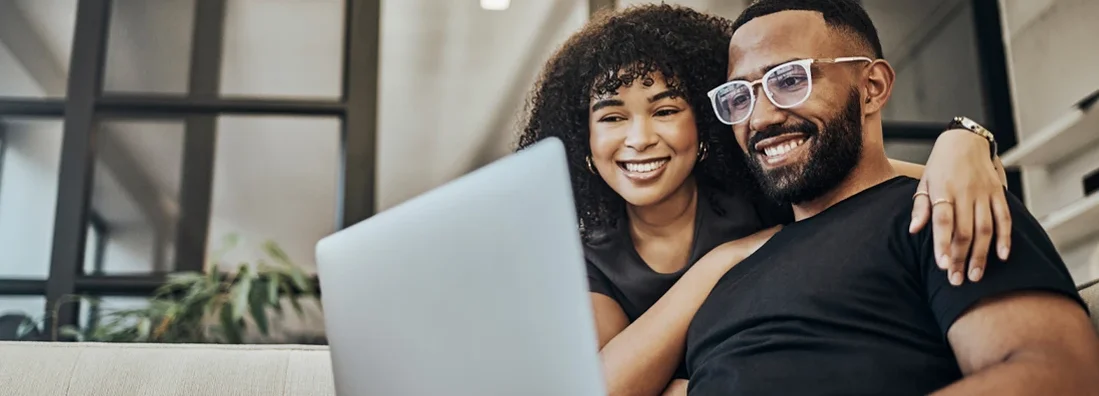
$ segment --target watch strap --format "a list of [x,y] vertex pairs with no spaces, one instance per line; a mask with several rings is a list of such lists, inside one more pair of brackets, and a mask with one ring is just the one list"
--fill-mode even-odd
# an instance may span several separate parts
[[968,118],[959,116],[954,118],[948,125],[948,129],[963,129],[982,137],[988,141],[990,145],[990,154],[991,158],[995,158],[998,152],[998,146],[993,133],[979,124]]

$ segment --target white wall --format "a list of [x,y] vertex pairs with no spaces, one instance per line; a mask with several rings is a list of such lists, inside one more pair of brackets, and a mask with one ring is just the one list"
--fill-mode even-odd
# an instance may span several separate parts
[[[0,160],[0,277],[43,279],[47,276],[52,245],[53,231],[62,131],[63,126],[61,120],[33,119],[0,119],[0,128],[4,129],[3,156]],[[0,42],[0,96],[24,96],[37,97],[45,94],[12,55],[4,44]]]
[[225,257],[225,263],[234,269],[241,262],[252,262],[264,256],[257,248],[266,240],[276,241],[283,248],[294,262],[310,271],[315,270],[314,247],[318,240],[336,230],[338,180],[340,176],[340,120],[331,118],[236,117],[219,117],[217,148],[215,159],[209,245],[211,250],[219,248],[224,235],[235,234],[242,236],[241,247]]
[[[982,122],[987,121],[984,112],[971,2],[956,0],[865,0],[863,3],[878,29],[886,59],[896,68],[897,76],[890,101],[882,113],[887,121],[911,121],[940,123],[944,125],[954,116],[964,115]],[[892,158],[919,163],[926,162],[932,148],[932,143],[909,141],[893,141],[885,143],[887,154]]]
[[477,162],[479,148],[490,138],[499,144],[494,154],[503,155],[513,141],[515,121],[496,125],[498,118],[517,121],[520,115],[518,111],[542,63],[527,67],[527,58],[546,59],[560,41],[537,42],[544,30],[561,38],[581,26],[586,19],[587,3],[582,0],[513,1],[506,11],[485,11],[475,1],[427,0],[387,0],[382,2],[382,16],[378,145],[378,209],[386,209],[470,171]]
[[[48,274],[56,199],[62,123],[58,121],[35,119],[0,119],[0,129],[4,130],[0,162],[0,277],[8,278],[45,279]],[[33,97],[44,96],[44,92],[31,80],[28,74],[12,56],[7,47],[0,43],[0,96],[16,95]],[[44,314],[45,298],[29,296],[2,296],[0,300],[0,314],[20,312],[36,317]]]
[[166,250],[174,240],[178,211],[177,206],[182,157],[183,125],[181,121],[133,120],[105,120],[101,124],[96,141],[96,157],[91,205],[92,210],[105,220],[109,233],[103,259],[103,272],[107,274],[144,274],[149,272],[170,270],[169,261],[170,254]]
[[187,92],[189,65],[188,58],[191,48],[191,29],[194,18],[194,0],[159,0],[155,1],[113,1],[104,83],[104,89],[109,92],[147,92],[181,94]]
[[[980,122],[985,119],[972,11],[969,1],[961,2],[957,13],[947,13],[944,19],[930,11],[933,7],[912,10],[908,9],[915,5],[926,6],[931,4],[918,4],[914,1],[867,1],[866,6],[879,29],[886,57],[897,70],[896,83],[889,103],[884,112],[884,117],[889,120],[938,122],[945,125],[954,116],[965,115]],[[941,23],[943,27],[929,32],[922,30],[924,24],[930,24]],[[918,44],[922,34],[928,34],[926,44]],[[936,0],[947,3],[951,1]]]
[[[1049,123],[1067,112],[1072,105],[1099,87],[1099,48],[1094,41],[1099,35],[1099,26],[1094,23],[1095,16],[1099,14],[1099,2],[1092,0],[1001,0],[1013,85],[1016,116],[1022,143]],[[1023,171],[1027,205],[1039,219],[1083,197],[1082,175],[1099,167],[1099,145],[1094,145],[1066,154],[1060,162],[1047,167],[1026,167]],[[1082,283],[1099,277],[1099,234],[1083,242],[1059,248],[1076,281]],[[1089,125],[1091,129],[1099,133],[1099,125]]]
[[29,97],[38,97],[45,96],[45,92],[37,85],[23,66],[14,56],[6,45],[0,41],[0,96]]
[[344,0],[276,1],[230,0],[227,7],[221,80],[222,95],[233,96],[240,95],[266,97],[282,96],[300,98],[335,99],[341,96],[344,4]]
[[62,128],[61,121],[23,120],[9,120],[3,122],[5,130],[5,150],[0,169],[0,276],[20,278],[43,279],[47,276],[52,245]]

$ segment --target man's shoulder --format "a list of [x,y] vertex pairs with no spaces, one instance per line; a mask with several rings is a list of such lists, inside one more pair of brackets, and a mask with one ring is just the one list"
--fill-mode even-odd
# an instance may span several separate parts
[[913,195],[919,183],[918,180],[905,176],[897,176],[867,188],[848,198],[837,205],[849,206],[855,210],[870,208],[893,209],[897,210],[910,209]]
[[876,198],[882,200],[895,203],[901,201],[909,202],[907,206],[911,207],[912,197],[916,190],[919,184],[919,180],[906,176],[897,176],[871,188],[875,193]]
[[874,251],[879,260],[894,260],[907,264],[916,264],[926,254],[922,250],[925,239],[930,236],[929,227],[918,233],[909,232],[912,209],[912,196],[918,185],[918,180],[899,176],[870,187],[828,209],[817,216],[801,223],[786,237],[794,239],[790,243],[800,244],[809,238],[831,246],[844,246],[862,252]]
[[873,192],[866,201],[857,206],[874,209],[867,211],[869,215],[875,216],[871,219],[878,221],[888,221],[892,227],[903,231],[906,236],[913,208],[913,196],[919,186],[919,180],[904,176],[899,176],[873,187]]
[[834,205],[822,214],[833,219],[827,222],[829,226],[860,227],[867,229],[879,229],[884,226],[905,230],[906,235],[912,209],[912,197],[918,185],[918,180],[903,176],[898,176],[868,188]]

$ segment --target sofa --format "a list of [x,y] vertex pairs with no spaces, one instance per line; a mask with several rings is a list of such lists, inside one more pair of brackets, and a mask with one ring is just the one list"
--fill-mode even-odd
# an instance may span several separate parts
[[117,344],[50,342],[0,342],[0,396],[195,396],[278,396],[282,395],[309,396],[335,396],[328,348],[322,346],[266,345],[160,344]]
[[[320,346],[275,345],[117,344],[80,343],[0,342],[0,396],[128,396],[132,395],[183,396],[199,395],[210,396],[279,396],[283,395],[308,396],[331,396],[335,394],[328,348]],[[1080,292],[1094,314],[1091,319],[1099,328],[1099,281],[1081,285]]]

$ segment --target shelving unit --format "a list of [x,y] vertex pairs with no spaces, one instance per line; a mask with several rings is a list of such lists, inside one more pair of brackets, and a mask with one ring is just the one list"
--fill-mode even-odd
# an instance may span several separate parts
[[[1099,89],[1077,103],[1072,109],[1043,129],[1002,155],[1003,167],[1043,167],[1052,165],[1081,151],[1087,150],[1099,144],[1099,106],[1095,106],[1099,98]],[[1042,221],[1042,226],[1056,245],[1060,248],[1070,248],[1099,232],[1099,194],[1092,194],[1047,215]]]
[[1099,24],[1093,23],[1099,12],[1099,0],[1073,0],[1011,1],[999,0],[1004,48],[1009,64],[1008,69],[1015,124],[1026,129],[1016,131],[1017,141],[1013,148],[1000,154],[1005,166],[1021,170],[1021,196],[1029,209],[1041,222],[1076,282],[1083,283],[1099,278],[1099,194],[1085,195],[1082,180],[1099,166],[1099,74],[1099,51],[1081,51],[1099,36]]
[[1099,98],[1099,89],[1073,106],[1072,110],[1057,119],[1048,126],[1022,142],[1002,156],[1002,161],[1005,167],[1011,168],[1023,166],[1045,166],[1067,157],[1079,150],[1089,148],[1099,143],[1099,110],[1095,105]]
[[[1095,106],[1099,99],[1099,89],[1080,101],[1067,113],[1058,118],[1045,128],[1022,142],[1002,156],[1003,165],[1010,168],[1029,167],[1047,167],[1072,156],[1081,151],[1094,148],[1099,144],[1099,106]],[[1052,240],[1059,247],[1070,248],[1099,232],[1099,194],[1092,194],[1055,211],[1044,217],[1041,222]]]
[[1077,243],[1099,232],[1099,193],[1088,196],[1068,206],[1046,216],[1041,222],[1054,244],[1060,247],[1072,247]]

